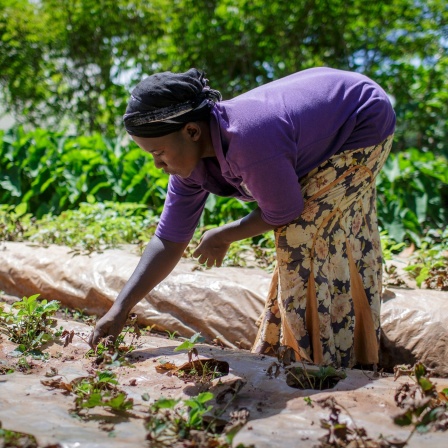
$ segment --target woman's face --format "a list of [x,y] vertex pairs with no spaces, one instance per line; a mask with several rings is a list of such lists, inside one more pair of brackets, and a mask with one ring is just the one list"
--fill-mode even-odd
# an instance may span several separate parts
[[194,123],[189,123],[179,131],[160,137],[155,137],[151,138],[131,136],[140,148],[149,153],[153,156],[156,168],[162,169],[167,173],[173,175],[178,175],[183,178],[189,177],[203,156],[200,143],[201,133],[201,128]]

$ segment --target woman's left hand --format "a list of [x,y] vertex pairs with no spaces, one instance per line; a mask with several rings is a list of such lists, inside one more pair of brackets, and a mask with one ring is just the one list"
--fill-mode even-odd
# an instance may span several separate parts
[[204,264],[209,268],[215,266],[220,267],[230,244],[224,240],[225,231],[221,226],[207,231],[203,235],[198,246],[194,252],[192,257],[198,258],[199,263]]

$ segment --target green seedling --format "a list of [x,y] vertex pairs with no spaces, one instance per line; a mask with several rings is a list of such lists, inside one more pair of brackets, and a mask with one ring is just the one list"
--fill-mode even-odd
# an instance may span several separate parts
[[312,399],[309,397],[304,397],[304,400],[307,405],[311,407],[314,407]]
[[[213,406],[208,404],[214,397],[211,392],[203,392],[196,396],[186,400],[162,398],[154,402],[149,408],[145,426],[148,432],[146,437],[152,446],[168,447],[173,446],[180,446],[179,443],[184,444],[189,440],[201,446],[228,448],[232,447],[232,440],[243,424],[236,425],[232,419],[220,434],[216,424],[216,418],[210,417]],[[237,448],[245,448],[241,443]]]
[[346,378],[346,374],[343,370],[338,370],[331,366],[321,366],[318,370],[305,368],[305,367],[292,366],[285,369],[287,377],[287,384],[292,387],[296,387],[300,389],[309,389],[322,390],[334,387],[340,380]]
[[176,338],[176,334],[178,334],[178,332],[176,331],[170,332],[169,330],[165,330],[168,335],[168,336],[170,340],[174,340]]
[[74,310],[69,308],[64,308],[63,307],[62,312],[64,315],[65,321],[69,319],[85,323],[90,325],[94,324],[97,318],[95,315],[87,315],[84,310],[78,309],[80,308],[75,308]]
[[124,412],[133,408],[133,399],[128,398],[126,393],[118,388],[118,381],[115,374],[109,371],[98,371],[95,376],[84,377],[76,379],[68,383],[63,382],[61,378],[57,378],[48,380],[41,380],[42,384],[48,387],[63,389],[66,392],[70,392],[75,398],[75,411],[79,414],[82,410],[97,407],[101,407],[113,412]]
[[24,374],[31,374],[33,369],[34,365],[31,360],[29,363],[27,359],[24,355],[18,359],[17,364],[17,370],[23,373]]
[[278,363],[273,361],[267,370],[267,375],[271,377],[278,377],[280,374],[280,366],[284,368],[286,376],[286,381],[288,385],[295,388],[321,390],[334,387],[340,380],[346,378],[346,373],[342,370],[338,370],[331,366],[307,367],[302,360],[300,366],[295,363],[296,356],[294,350],[288,346],[280,346],[277,351],[277,355]]
[[34,353],[39,354],[39,349],[57,336],[60,330],[54,332],[53,328],[57,321],[52,317],[59,308],[59,302],[54,300],[49,302],[42,300],[38,301],[39,294],[24,298],[20,301],[13,303],[10,313],[4,310],[4,306],[0,303],[0,331],[6,335],[14,343],[18,344],[17,350],[23,354]]
[[159,399],[152,404],[148,411],[149,416],[146,421],[145,427],[148,432],[147,439],[151,444],[165,446],[173,446],[177,440],[188,440],[192,430],[203,430],[202,421],[203,414],[211,408],[205,407],[205,403],[214,397],[207,392],[196,397],[197,403],[191,417],[188,407],[178,399],[171,399],[163,398]]
[[199,360],[198,352],[196,348],[196,344],[199,343],[203,342],[205,340],[201,335],[201,333],[195,333],[191,338],[186,340],[173,350],[176,351],[187,351],[189,360],[190,363],[192,360],[193,355],[196,355]]

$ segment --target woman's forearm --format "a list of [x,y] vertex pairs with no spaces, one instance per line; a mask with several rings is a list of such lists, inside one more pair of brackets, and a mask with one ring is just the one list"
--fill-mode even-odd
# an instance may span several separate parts
[[176,243],[161,239],[154,236],[148,244],[136,268],[118,296],[113,306],[123,312],[129,313],[132,308],[149,292],[169,275],[179,261],[188,243]]
[[230,244],[237,241],[259,235],[273,229],[278,226],[271,225],[265,222],[261,217],[261,210],[258,208],[239,220],[226,224],[220,228],[222,233],[222,237],[226,243]]

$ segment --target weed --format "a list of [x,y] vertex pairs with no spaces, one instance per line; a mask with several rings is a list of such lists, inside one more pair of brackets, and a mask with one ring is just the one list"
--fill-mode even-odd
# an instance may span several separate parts
[[147,335],[151,333],[156,326],[156,324],[151,324],[153,325],[148,325],[145,327],[141,329],[142,333],[142,334]]
[[[44,386],[61,389],[66,393],[74,394],[75,412],[79,415],[82,410],[97,407],[103,407],[110,411],[119,412],[124,412],[133,409],[133,399],[128,399],[126,393],[118,388],[118,381],[115,374],[110,371],[97,371],[95,375],[86,377],[77,378],[68,383],[64,382],[61,377],[40,381]],[[47,377],[52,377],[58,372],[51,371],[46,374]]]
[[24,374],[31,374],[32,370],[35,366],[32,361],[29,362],[25,356],[23,356],[18,359],[17,364],[17,370],[23,373]]
[[309,397],[304,397],[304,400],[307,405],[311,407],[314,407],[312,399]]
[[174,375],[189,381],[191,381],[205,385],[209,385],[212,380],[225,376],[229,373],[229,366],[227,362],[213,359],[201,359],[197,359],[189,362],[175,370]]
[[[52,328],[56,322],[52,317],[59,308],[59,302],[43,300],[38,301],[39,294],[24,298],[20,301],[14,303],[11,307],[11,313],[4,310],[4,306],[0,305],[0,331],[8,336],[10,340],[18,345],[17,350],[23,354],[34,352],[38,354],[41,347],[58,335],[58,331],[54,332]],[[12,310],[17,310],[16,314]]]

